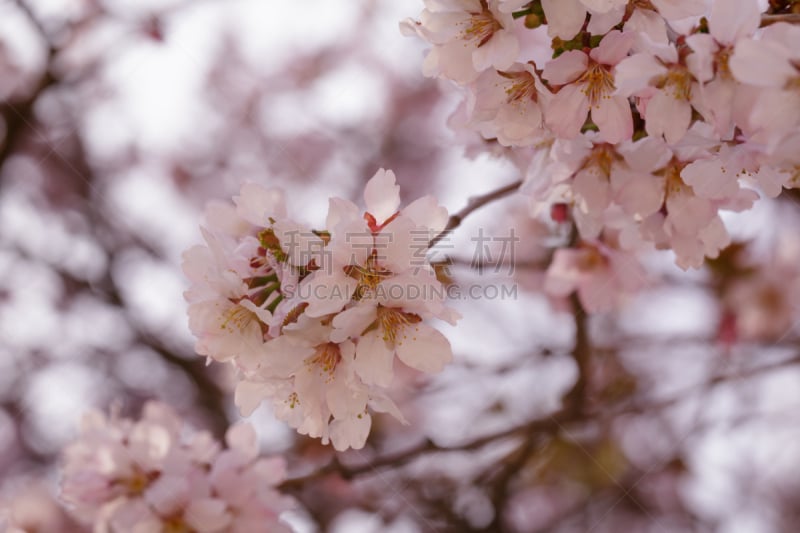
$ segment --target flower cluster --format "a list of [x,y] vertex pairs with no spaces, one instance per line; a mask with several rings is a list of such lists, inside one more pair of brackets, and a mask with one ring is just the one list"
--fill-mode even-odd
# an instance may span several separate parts
[[275,486],[285,479],[285,464],[282,458],[260,458],[255,433],[250,425],[242,424],[232,426],[226,436],[227,449],[223,450],[208,432],[188,433],[179,417],[167,405],[153,402],[147,404],[139,421],[93,412],[84,417],[80,438],[65,448],[61,497],[77,518],[94,526],[94,531],[135,531],[146,532],[185,531],[210,532],[291,531],[279,521],[279,514],[292,506],[291,500],[279,493]]
[[395,356],[406,365],[424,372],[439,372],[453,357],[445,336],[424,321],[433,317],[455,323],[459,316],[443,304],[444,293],[426,256],[429,241],[445,228],[448,213],[429,195],[400,209],[399,189],[393,172],[380,169],[367,184],[363,195],[368,210],[363,215],[355,204],[340,198],[331,198],[324,230],[313,230],[291,219],[281,191],[252,184],[244,184],[234,206],[213,204],[209,209],[207,227],[202,230],[206,243],[185,252],[184,269],[192,284],[186,295],[191,330],[198,338],[196,351],[217,361],[231,361],[240,373],[234,400],[244,415],[250,414],[265,398],[271,400],[276,415],[303,434],[330,442],[339,450],[364,447],[371,425],[371,412],[389,412],[403,422],[403,417],[386,392],[392,381]]
[[611,230],[625,251],[653,248],[673,250],[680,268],[699,267],[731,242],[719,212],[747,210],[761,193],[774,198],[785,187],[797,187],[800,165],[800,28],[784,22],[763,26],[759,0],[426,0],[420,19],[402,22],[403,32],[417,35],[433,45],[424,62],[424,74],[448,79],[463,87],[466,97],[450,124],[481,134],[484,148],[496,142],[508,152],[527,180],[525,189],[536,204],[569,204],[582,239],[592,242]]

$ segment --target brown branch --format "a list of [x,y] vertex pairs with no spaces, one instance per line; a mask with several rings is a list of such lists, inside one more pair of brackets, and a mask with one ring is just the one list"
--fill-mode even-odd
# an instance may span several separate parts
[[[800,354],[793,357],[786,359],[748,368],[740,371],[721,373],[713,376],[704,382],[685,387],[680,391],[667,399],[625,405],[605,415],[611,417],[632,413],[642,413],[659,411],[673,406],[686,399],[689,395],[710,389],[719,385],[745,379],[793,365],[800,365]],[[598,411],[597,416],[603,415]]]
[[592,352],[592,348],[588,332],[588,317],[576,293],[569,296],[575,323],[575,344],[572,354],[578,368],[578,376],[574,385],[564,397],[564,404],[571,406],[579,412],[584,409],[589,381],[589,377],[591,370],[590,363]]
[[440,241],[451,231],[460,225],[466,217],[474,211],[493,201],[503,198],[519,190],[522,185],[522,179],[488,193],[470,198],[466,206],[450,216],[444,229],[430,241],[428,247],[430,248],[436,245]]
[[380,457],[365,464],[354,466],[343,465],[336,455],[328,464],[309,474],[289,479],[280,486],[281,490],[296,489],[303,487],[305,483],[315,480],[330,474],[336,474],[345,479],[351,479],[363,474],[371,473],[383,467],[396,467],[401,466],[424,454],[474,450],[496,441],[525,434],[529,438],[543,434],[553,434],[559,431],[564,424],[581,420],[579,414],[573,410],[563,410],[550,415],[530,421],[525,424],[509,428],[449,447],[442,447],[427,438],[417,445],[402,451]]
[[[580,412],[584,410],[590,372],[590,361],[592,353],[592,347],[588,332],[588,317],[586,311],[583,307],[577,292],[575,290],[570,296],[570,303],[575,324],[575,341],[572,355],[578,367],[578,376],[572,388],[564,397],[564,404]],[[580,242],[580,236],[577,226],[573,221],[569,247],[576,248]]]
[[779,22],[786,22],[792,24],[796,24],[800,23],[800,14],[796,13],[786,13],[784,14],[763,14],[761,17],[761,25],[762,27],[770,25]]
[[445,267],[452,266],[463,267],[480,271],[484,270],[490,267],[500,270],[514,270],[518,269],[529,270],[542,270],[547,268],[550,263],[549,257],[539,260],[531,260],[503,263],[493,263],[489,261],[469,259],[463,257],[447,256],[440,260],[431,262],[431,266],[436,267]]

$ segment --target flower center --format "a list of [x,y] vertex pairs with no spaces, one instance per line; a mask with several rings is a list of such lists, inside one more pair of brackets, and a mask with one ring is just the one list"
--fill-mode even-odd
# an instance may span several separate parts
[[584,272],[590,272],[603,267],[607,264],[607,260],[605,257],[596,247],[587,245],[585,249],[586,253],[582,255],[578,261],[578,268]]
[[162,531],[164,533],[188,533],[192,531],[188,524],[184,521],[182,517],[178,516],[174,516],[169,518],[164,521]]
[[296,392],[292,392],[287,398],[284,402],[285,403],[289,405],[290,409],[294,409],[300,402],[299,398]]
[[404,330],[411,324],[422,322],[420,317],[416,314],[400,311],[399,309],[379,306],[377,310],[377,318],[378,324],[383,332],[383,337],[384,341],[389,342],[393,345],[401,344],[407,337]]
[[369,257],[364,266],[356,265],[347,266],[347,274],[358,281],[355,291],[354,298],[360,300],[375,294],[377,290],[378,285],[389,276],[391,276],[392,272],[378,265],[374,255]]
[[124,489],[126,495],[131,497],[140,495],[146,490],[148,486],[160,476],[159,472],[146,473],[137,467],[134,467],[134,472],[128,478],[120,478],[115,483]]
[[527,100],[538,101],[538,96],[533,75],[526,71],[520,72],[498,72],[499,75],[510,80],[505,90],[507,97],[507,103],[511,104],[515,102]]
[[253,312],[238,304],[235,304],[223,313],[223,320],[220,326],[221,329],[231,332],[244,332],[250,324],[252,324],[254,321],[259,322],[258,317]]
[[678,100],[683,100],[688,101],[690,97],[692,77],[686,68],[678,65],[673,65],[658,85],[671,94]]
[[612,146],[605,144],[597,144],[588,157],[584,166],[585,168],[589,168],[593,167],[600,171],[605,178],[610,178],[613,163],[616,158],[615,153]]
[[691,187],[684,183],[681,174],[682,170],[686,165],[686,163],[677,162],[674,160],[664,169],[664,175],[666,179],[665,190],[665,196],[682,194],[681,193],[689,189]]
[[610,98],[610,95],[615,89],[613,77],[609,71],[604,65],[597,63],[592,63],[589,67],[578,80],[579,83],[584,83],[585,87],[581,90],[587,97],[591,106],[597,106],[601,98]]
[[317,346],[315,353],[308,359],[306,363],[309,369],[317,368],[321,374],[327,373],[331,378],[338,364],[342,360],[340,348],[337,343],[328,342]]
[[484,9],[480,12],[471,12],[468,20],[463,23],[466,27],[461,34],[461,38],[466,41],[471,42],[478,41],[476,47],[480,47],[487,43],[497,31],[503,29],[502,24],[494,18],[485,0],[481,0],[481,4]]
[[716,54],[716,71],[718,75],[720,75],[722,79],[731,80],[733,77],[729,65],[729,60],[733,50],[729,47],[721,47]]

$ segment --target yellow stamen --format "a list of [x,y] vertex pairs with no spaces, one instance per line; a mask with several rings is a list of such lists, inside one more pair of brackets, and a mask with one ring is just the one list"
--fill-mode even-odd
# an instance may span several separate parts
[[505,90],[507,97],[507,103],[510,103],[527,100],[538,101],[538,96],[533,75],[526,71],[520,72],[499,72],[500,75],[511,81]]
[[732,49],[728,47],[721,47],[716,55],[716,60],[717,74],[721,76],[722,79],[733,79],[733,77],[729,65],[729,60],[732,53]]
[[[422,320],[418,315],[401,311],[399,309],[380,306],[377,310],[378,323],[383,333],[383,339],[388,342],[394,345],[400,344],[407,339],[408,327],[412,324],[418,323]],[[414,327],[414,332],[418,331],[419,327]],[[415,336],[412,340],[416,340]]]
[[224,319],[220,326],[221,329],[233,331],[233,325],[239,332],[243,332],[249,325],[255,321],[258,321],[258,317],[251,311],[240,305],[235,305],[223,313],[223,317]]
[[306,360],[306,364],[309,370],[315,369],[319,370],[321,375],[327,373],[331,380],[337,366],[342,359],[339,345],[335,343],[329,342],[317,346],[314,354]]
[[379,266],[372,255],[363,266],[351,266],[348,274],[358,280],[358,284],[355,291],[355,298],[359,300],[369,295],[374,294],[378,286],[381,282],[393,273]]
[[496,20],[486,4],[482,1],[483,11],[470,13],[470,18],[462,24],[466,26],[461,35],[461,39],[469,42],[478,41],[477,47],[481,47],[489,41],[495,33],[503,28],[502,24]]
[[667,74],[656,84],[672,94],[675,99],[689,101],[691,92],[692,76],[685,67],[676,65],[671,67]]
[[578,83],[584,83],[586,84],[582,91],[587,97],[591,106],[596,107],[602,98],[609,99],[615,88],[613,77],[607,67],[598,63],[592,63],[582,76],[578,79]]
[[284,402],[289,405],[290,409],[294,409],[300,402],[299,398],[296,392],[292,392],[287,398]]

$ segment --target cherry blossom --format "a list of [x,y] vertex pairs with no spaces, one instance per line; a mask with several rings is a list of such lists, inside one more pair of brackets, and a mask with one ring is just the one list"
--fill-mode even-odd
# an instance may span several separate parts
[[[328,219],[337,223],[331,231],[331,268],[318,270],[309,280],[309,286],[313,288],[306,313],[311,316],[339,313],[332,319],[337,334],[331,338],[339,342],[351,337],[357,342],[354,367],[361,380],[368,385],[389,386],[392,378],[392,362],[395,351],[403,362],[425,372],[438,372],[453,358],[449,343],[442,334],[421,322],[424,318],[436,317],[454,323],[458,316],[444,306],[440,284],[424,256],[430,238],[443,229],[447,212],[439,208],[429,209],[436,204],[432,198],[421,198],[402,210],[394,175],[380,170],[365,187],[367,211],[363,218],[356,216],[355,206],[340,200],[331,203]],[[342,311],[351,301],[352,306]]]
[[699,33],[686,37],[686,42],[694,53],[687,58],[687,66],[698,83],[697,89],[692,91],[692,104],[715,129],[717,135],[725,139],[730,139],[736,118],[740,124],[746,121],[746,114],[742,117],[735,117],[737,109],[743,112],[750,107],[735,104],[739,96],[739,85],[730,70],[729,61],[738,40],[752,35],[760,23],[760,9],[756,0],[714,0],[708,19],[709,34]]
[[617,94],[639,97],[639,106],[644,109],[645,130],[649,135],[658,137],[663,136],[668,143],[676,143],[684,136],[692,121],[691,90],[694,80],[685,65],[681,64],[676,46],[669,44],[661,46],[653,44],[649,52],[641,52],[624,59],[617,65],[616,72]]
[[548,34],[552,37],[556,37],[566,40],[572,39],[581,29],[588,13],[590,17],[587,31],[594,34],[604,34],[621,21],[627,4],[627,0],[542,0],[542,5],[548,24]]
[[276,416],[303,433],[341,450],[364,447],[370,429],[372,412],[387,412],[404,422],[403,415],[384,391],[392,385],[394,353],[408,366],[427,373],[438,373],[453,357],[447,337],[423,322],[434,317],[454,324],[459,316],[444,305],[444,291],[427,258],[428,243],[444,229],[449,216],[431,195],[422,197],[402,208],[395,173],[380,168],[366,184],[363,197],[367,210],[363,215],[355,204],[340,198],[330,198],[325,230],[312,230],[289,219],[281,192],[247,184],[235,199],[236,209],[216,207],[207,215],[209,228],[203,230],[206,243],[184,253],[184,270],[193,284],[186,293],[191,329],[198,337],[197,352],[219,361],[233,363],[237,369],[236,405],[247,416],[264,400],[272,404]]
[[360,448],[364,446],[371,424],[368,405],[377,406],[377,411],[388,411],[402,421],[402,416],[389,398],[361,382],[355,375],[355,344],[348,340],[333,342],[331,333],[332,328],[329,322],[302,315],[297,322],[286,326],[281,336],[264,344],[258,359],[259,365],[236,389],[236,403],[246,416],[265,398],[272,398],[276,415],[303,434],[320,439],[326,444],[332,439],[336,449]]
[[468,105],[471,125],[486,138],[496,138],[503,146],[526,146],[540,141],[549,134],[544,128],[543,111],[549,104],[551,94],[544,86],[532,64],[516,64],[504,72],[491,69],[483,72],[473,85],[473,93]]
[[564,248],[556,250],[552,261],[547,271],[543,287],[546,293],[559,297],[566,297],[575,291],[582,306],[590,313],[608,311],[618,306],[623,295],[634,293],[646,285],[646,275],[643,268],[631,253],[614,249],[602,243],[583,242],[579,248]]
[[614,66],[626,56],[633,43],[633,35],[614,30],[605,36],[598,47],[588,53],[576,50],[566,52],[544,66],[543,78],[553,86],[560,86],[549,105],[545,117],[548,126],[560,137],[573,138],[581,131],[587,116],[591,111],[591,119],[599,128],[601,141],[616,143],[631,137],[633,130],[632,116],[628,100],[625,96],[615,95]]
[[774,146],[784,136],[795,130],[800,122],[800,92],[796,88],[800,75],[800,70],[797,66],[800,61],[796,45],[800,36],[797,27],[783,22],[764,28],[759,39],[745,38],[738,40],[729,61],[729,68],[734,78],[742,83],[759,88],[757,99],[749,116],[750,124],[753,129],[752,137],[769,146]]
[[236,198],[236,209],[214,205],[206,214],[208,228],[203,229],[205,244],[193,247],[184,253],[183,269],[192,284],[186,292],[190,329],[198,338],[196,349],[198,353],[220,361],[232,361],[238,364],[265,341],[276,320],[282,320],[292,303],[280,287],[296,284],[299,273],[318,260],[316,253],[323,248],[322,240],[308,229],[286,217],[286,208],[282,191],[264,188],[256,184],[245,184]]
[[446,1],[426,0],[426,9],[421,13],[419,21],[407,20],[400,25],[406,35],[416,34],[433,45],[424,62],[424,73],[428,76],[440,75],[459,83],[470,83],[483,71],[491,67],[501,70],[509,68],[517,58],[520,46],[513,30],[513,20],[511,15],[498,9],[498,0],[450,0]]
[[145,405],[141,419],[137,421],[113,415],[109,419],[98,411],[85,415],[80,437],[65,449],[61,497],[79,519],[94,525],[96,530],[135,531],[191,530],[207,532],[235,531],[242,532],[267,527],[272,531],[290,531],[279,520],[279,514],[291,506],[290,501],[274,488],[285,478],[285,464],[281,458],[259,459],[254,430],[248,425],[233,425],[226,434],[227,449],[223,450],[207,432],[195,432],[188,436],[179,417],[167,405],[151,402]]

